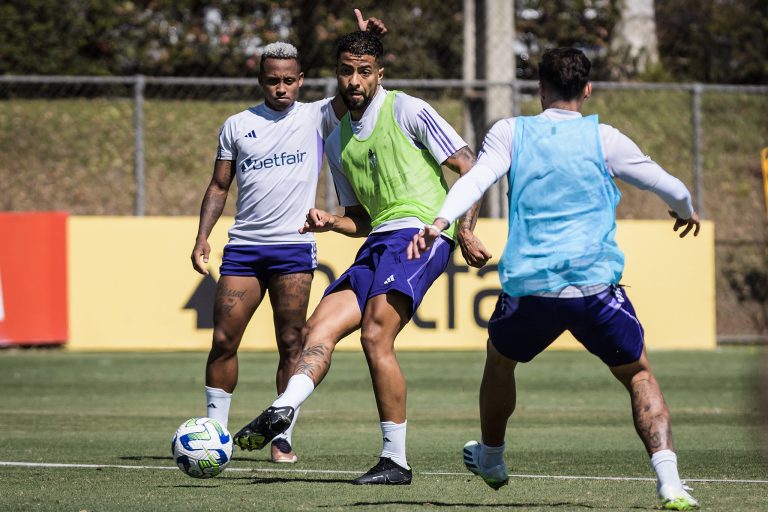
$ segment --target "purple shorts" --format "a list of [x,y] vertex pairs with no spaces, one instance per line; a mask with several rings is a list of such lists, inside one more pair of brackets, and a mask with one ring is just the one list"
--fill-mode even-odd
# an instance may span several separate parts
[[422,254],[419,259],[407,260],[406,249],[413,237],[420,230],[413,228],[407,228],[394,231],[370,234],[360,249],[351,267],[345,272],[325,290],[324,297],[333,292],[342,284],[348,281],[357,298],[361,312],[365,312],[365,306],[370,298],[393,291],[399,292],[411,298],[411,316],[416,311],[428,289],[446,268],[453,249],[453,243],[440,236],[428,253]]
[[271,277],[275,275],[303,272],[312,272],[317,266],[316,247],[315,243],[302,243],[298,244],[252,245],[226,245],[224,249],[223,261],[220,267],[220,275],[235,276],[254,276],[263,281],[267,281]]
[[550,345],[561,334],[567,329],[590,352],[596,355],[610,367],[636,362],[642,354],[644,342],[644,331],[627,296],[621,287],[609,286],[606,290],[591,296],[575,298],[556,298],[535,296],[511,297],[505,293],[501,294],[488,326],[490,341],[501,354],[518,362],[528,362]]

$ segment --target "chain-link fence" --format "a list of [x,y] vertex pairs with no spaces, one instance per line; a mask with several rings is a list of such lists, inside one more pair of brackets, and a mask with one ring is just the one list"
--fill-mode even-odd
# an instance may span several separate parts
[[[0,76],[0,151],[4,157],[0,167],[0,210],[64,210],[76,215],[197,215],[204,190],[210,178],[219,127],[227,117],[261,100],[261,92],[255,79],[228,79],[137,77],[82,77]],[[584,114],[599,113],[601,121],[615,126],[638,143],[643,150],[689,186],[702,218],[716,221],[716,240],[719,341],[724,342],[768,340],[768,235],[759,153],[768,143],[768,87],[689,84],[642,84],[595,82],[593,96],[585,105]],[[505,83],[453,80],[387,80],[386,88],[400,89],[429,101],[477,149],[493,118],[532,113],[540,112],[536,81]],[[619,183],[623,196],[618,218],[667,218],[666,207],[654,196]],[[301,101],[318,99],[335,93],[335,79],[305,79]],[[506,215],[503,185],[498,186],[485,198],[484,215],[502,217]],[[318,190],[318,204],[334,211],[336,199],[332,184],[323,172]],[[498,94],[512,94],[513,112],[490,112],[486,105]],[[233,215],[235,200],[232,196],[224,213]]]

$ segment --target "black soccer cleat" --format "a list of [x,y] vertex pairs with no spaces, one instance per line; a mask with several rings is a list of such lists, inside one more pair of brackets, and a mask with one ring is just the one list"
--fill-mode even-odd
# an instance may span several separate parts
[[287,406],[285,407],[270,407],[265,410],[257,417],[238,432],[233,439],[234,444],[245,450],[259,450],[263,448],[276,436],[286,431],[292,423],[294,416],[294,408]]
[[380,457],[379,462],[367,472],[351,482],[356,485],[410,485],[412,480],[412,471],[402,467],[389,458]]

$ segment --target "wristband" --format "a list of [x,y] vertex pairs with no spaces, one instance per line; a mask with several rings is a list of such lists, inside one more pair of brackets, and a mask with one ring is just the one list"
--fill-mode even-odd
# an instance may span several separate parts
[[436,229],[439,236],[443,231],[442,229],[435,224],[434,223],[428,226],[430,229],[432,228]]

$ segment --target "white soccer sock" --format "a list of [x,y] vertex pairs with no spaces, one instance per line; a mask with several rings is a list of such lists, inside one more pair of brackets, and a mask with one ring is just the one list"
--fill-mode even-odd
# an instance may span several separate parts
[[505,448],[505,444],[496,447],[488,446],[481,442],[480,445],[481,448],[480,453],[480,460],[478,461],[482,467],[489,468],[504,464],[504,460],[503,456]]
[[294,416],[293,420],[287,430],[281,434],[275,437],[274,439],[285,439],[293,447],[292,438],[292,434],[297,421],[298,415],[299,417],[300,408],[296,408],[294,412]]
[[406,454],[406,433],[407,421],[401,424],[397,424],[390,421],[380,422],[383,438],[383,446],[381,456],[389,458],[403,468],[410,469],[407,463]]
[[306,399],[310,396],[314,389],[314,383],[310,377],[304,374],[298,374],[292,376],[289,380],[285,392],[281,395],[273,402],[272,406],[277,407],[282,407],[289,406],[294,408],[294,410],[298,409]]
[[228,417],[232,394],[227,392],[222,389],[205,386],[206,394],[207,416],[218,421],[227,429]]
[[657,490],[664,486],[668,486],[676,488],[682,488],[682,483],[678,474],[677,459],[676,454],[671,450],[661,450],[653,454],[651,458],[651,464],[657,476]]

